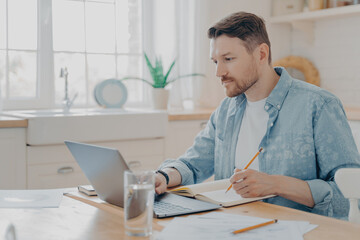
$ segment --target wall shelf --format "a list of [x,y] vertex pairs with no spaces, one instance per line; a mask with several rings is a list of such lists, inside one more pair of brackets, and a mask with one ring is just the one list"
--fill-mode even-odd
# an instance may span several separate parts
[[272,16],[269,20],[270,23],[288,23],[310,21],[310,22],[322,19],[331,18],[341,17],[346,16],[360,15],[360,4],[356,5],[353,5],[333,8],[325,9],[314,11],[305,12],[294,14],[285,15],[273,17]]
[[269,22],[273,24],[291,24],[293,29],[297,29],[305,33],[308,40],[311,44],[314,40],[314,22],[318,20],[343,17],[360,15],[360,4],[356,4],[358,5],[354,5],[332,8],[324,9],[315,11],[311,11],[293,14],[283,15],[269,18]]

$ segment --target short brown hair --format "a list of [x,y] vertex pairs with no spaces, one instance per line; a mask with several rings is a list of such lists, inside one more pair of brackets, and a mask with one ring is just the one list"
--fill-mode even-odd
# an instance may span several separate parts
[[254,49],[262,43],[266,43],[269,47],[269,55],[268,59],[269,65],[271,62],[271,52],[270,47],[271,47],[266,28],[264,20],[262,18],[250,13],[244,12],[238,12],[230,15],[224,18],[218,22],[208,30],[208,38],[212,39],[224,34],[230,37],[236,37],[244,41],[245,48],[247,49],[248,53],[252,53]]

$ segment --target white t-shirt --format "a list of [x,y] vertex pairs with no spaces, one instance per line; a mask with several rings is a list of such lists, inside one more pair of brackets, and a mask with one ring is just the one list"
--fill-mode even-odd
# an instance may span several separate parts
[[[267,98],[254,102],[247,101],[245,110],[240,128],[236,149],[235,160],[235,167],[242,170],[259,150],[259,145],[264,136],[266,132],[267,127],[267,123],[269,119],[269,115],[264,109],[265,104]],[[249,169],[253,169],[259,171],[259,163],[257,157],[254,162],[249,166]]]

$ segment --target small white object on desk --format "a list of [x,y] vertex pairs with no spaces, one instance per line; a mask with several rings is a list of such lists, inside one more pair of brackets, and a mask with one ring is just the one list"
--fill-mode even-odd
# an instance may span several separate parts
[[6,220],[0,220],[0,240],[16,240],[16,236],[15,229],[14,225],[10,222]]

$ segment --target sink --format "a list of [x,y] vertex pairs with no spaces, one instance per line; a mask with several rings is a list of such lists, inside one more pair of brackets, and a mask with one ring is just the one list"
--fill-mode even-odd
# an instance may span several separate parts
[[68,140],[84,142],[115,141],[120,140],[158,138],[165,137],[168,119],[166,111],[160,110],[138,109],[113,109],[93,108],[73,109],[66,113],[61,109],[39,110],[8,111],[2,113],[4,115],[28,119],[27,138],[27,145],[63,144],[64,140]]

